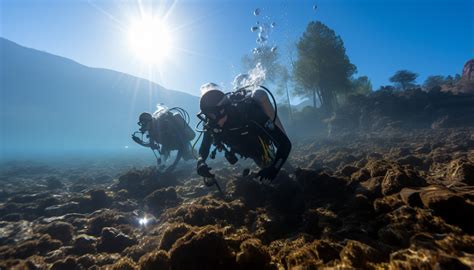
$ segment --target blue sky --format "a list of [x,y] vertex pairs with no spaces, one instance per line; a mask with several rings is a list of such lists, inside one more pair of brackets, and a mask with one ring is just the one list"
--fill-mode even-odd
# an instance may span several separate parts
[[[233,77],[242,71],[240,64],[242,56],[255,48],[256,35],[249,30],[259,20],[277,23],[270,37],[270,44],[277,46],[283,60],[287,60],[290,45],[298,40],[310,20],[319,20],[335,30],[343,39],[350,59],[358,67],[359,75],[367,75],[372,81],[374,87],[389,84],[388,79],[398,69],[408,69],[421,74],[417,82],[421,83],[429,75],[446,75],[460,73],[465,62],[474,56],[474,0],[424,0],[414,1],[351,0],[301,1],[294,0],[276,1],[223,0],[203,1],[142,1],[143,10],[161,16],[168,12],[167,22],[176,48],[166,63],[150,70],[142,62],[138,61],[130,48],[126,28],[139,15],[138,1],[126,1],[96,0],[84,1],[70,0],[66,1],[54,0],[0,0],[0,35],[22,45],[66,57],[89,66],[107,68],[151,79],[166,87],[199,95],[199,85],[209,81],[214,81],[228,88]],[[256,7],[261,9],[260,17],[252,15]],[[314,3],[319,7],[313,11]]]

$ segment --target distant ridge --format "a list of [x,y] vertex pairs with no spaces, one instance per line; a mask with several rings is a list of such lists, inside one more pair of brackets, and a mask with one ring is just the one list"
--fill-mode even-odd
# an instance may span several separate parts
[[41,151],[116,149],[133,144],[130,139],[130,133],[135,130],[138,114],[144,111],[153,111],[158,102],[171,106],[180,106],[186,109],[192,117],[198,111],[198,97],[183,92],[170,90],[150,81],[123,73],[101,68],[91,68],[80,64],[70,59],[21,46],[4,38],[0,38],[0,95],[1,99],[0,134],[2,152],[9,153],[34,150]]

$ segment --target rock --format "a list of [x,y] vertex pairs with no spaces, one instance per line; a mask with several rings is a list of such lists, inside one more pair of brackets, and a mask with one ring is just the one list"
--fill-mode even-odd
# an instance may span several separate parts
[[301,186],[303,191],[305,201],[309,201],[313,199],[318,199],[330,197],[337,200],[340,197],[345,195],[346,186],[346,182],[342,179],[332,176],[324,172],[313,171],[309,170],[297,169],[295,173],[297,181]]
[[29,240],[17,245],[8,248],[4,250],[0,251],[0,258],[15,258],[26,259],[26,258],[37,254],[44,255],[53,250],[57,249],[63,245],[60,241],[52,239],[49,235],[46,234],[33,240]]
[[353,267],[360,268],[367,268],[370,262],[379,262],[383,259],[380,253],[375,249],[367,245],[357,241],[353,240],[349,240],[345,246],[340,253],[340,255],[342,262]]
[[59,189],[64,187],[64,185],[60,180],[53,176],[51,176],[46,179],[46,185],[48,188],[49,189]]
[[397,162],[398,163],[401,165],[410,165],[414,167],[423,167],[424,165],[424,161],[421,159],[417,157],[411,155],[409,156],[408,156],[398,159]]
[[174,174],[165,173],[161,173],[154,167],[150,167],[142,170],[138,170],[134,169],[129,171],[123,175],[119,177],[117,187],[119,190],[124,189],[128,191],[129,195],[135,198],[143,198],[150,194],[149,193],[158,189],[175,186],[179,183],[176,178]]
[[110,205],[110,198],[103,189],[99,189],[97,190],[93,190],[89,192],[90,197],[91,199],[91,203],[95,205],[95,209],[105,208],[109,206],[107,205]]
[[78,212],[79,210],[79,203],[75,202],[69,202],[64,204],[51,206],[44,209],[44,211],[45,215],[50,216],[59,216],[64,215],[70,213]]
[[382,193],[385,195],[390,195],[400,191],[403,187],[420,187],[426,185],[426,181],[418,176],[414,171],[408,170],[404,171],[397,169],[388,169],[382,183]]
[[427,154],[431,152],[431,148],[430,144],[423,144],[425,145],[416,148],[415,151],[416,153],[423,154]]
[[139,262],[140,268],[141,269],[145,270],[166,269],[170,269],[170,260],[169,256],[167,252],[163,250],[159,250],[154,252],[148,253],[140,258]]
[[136,240],[114,228],[106,227],[102,229],[101,237],[98,242],[97,247],[98,252],[106,252],[110,253],[119,252],[123,251],[124,249],[137,243]]
[[122,257],[119,261],[110,266],[107,267],[107,269],[114,270],[136,270],[137,268],[137,266],[135,262],[129,258],[127,257]]
[[75,258],[71,257],[68,257],[63,260],[58,261],[53,264],[50,269],[53,270],[73,270],[77,269],[77,270],[81,269],[78,266],[77,261]]
[[463,263],[455,257],[444,254],[439,254],[439,253],[424,249],[415,250],[409,249],[405,249],[394,252],[390,256],[390,267],[394,269],[461,269],[472,269]]
[[168,251],[177,240],[182,237],[190,231],[192,227],[184,223],[173,223],[168,226],[167,227],[163,234],[159,247],[159,249],[166,250]]
[[74,235],[74,228],[71,224],[66,222],[58,221],[59,222],[54,222],[43,226],[38,229],[39,232],[49,234],[52,238],[60,240],[62,242],[66,245],[70,243]]
[[327,263],[337,259],[339,259],[339,253],[341,252],[342,248],[341,246],[335,243],[331,242],[327,240],[316,240],[311,244],[314,246],[314,250],[318,259],[322,261],[323,263]]
[[322,263],[317,257],[311,245],[305,245],[301,247],[291,250],[284,259],[286,269],[316,269],[322,265]]
[[367,180],[359,184],[363,189],[361,190],[361,194],[362,193],[368,197],[374,199],[379,197],[382,196],[382,188],[381,190],[382,182],[384,177],[380,176],[376,177],[374,177]]
[[96,261],[94,255],[88,254],[87,254],[77,258],[77,264],[84,269],[90,269],[90,268],[95,266],[96,265]]
[[89,219],[88,224],[88,228],[87,232],[92,235],[97,236],[101,233],[104,227],[114,227],[119,225],[123,225],[130,224],[130,220],[123,215],[115,211],[111,210],[106,211],[102,212],[95,216]]
[[256,209],[254,208],[263,206],[266,200],[266,194],[263,185],[256,181],[251,177],[241,177],[233,181],[229,182],[226,188],[226,190],[232,198],[237,199],[241,199],[245,205],[251,209]]
[[172,187],[165,188],[156,190],[146,197],[145,197],[144,201],[146,206],[150,212],[159,217],[163,209],[172,207],[177,205],[181,200],[177,195],[176,190]]
[[162,216],[162,221],[175,222],[183,222],[193,226],[202,226],[212,224],[231,224],[235,226],[241,226],[250,221],[249,217],[249,213],[242,202],[243,201],[237,200],[227,202],[206,196],[193,201],[191,204],[184,204],[165,212]]
[[392,211],[403,205],[403,203],[397,194],[395,195],[386,196],[384,197],[375,199],[374,204],[373,202],[374,208],[374,210],[379,214],[387,213]]
[[194,234],[190,234],[178,240],[170,251],[170,263],[172,269],[189,269],[193,268],[197,265],[203,269],[232,269],[236,267],[235,256],[227,244],[222,233],[213,226],[206,226],[200,231]]
[[412,207],[421,207],[423,206],[420,195],[420,190],[408,188],[403,188],[400,192],[400,196],[403,202],[408,205]]
[[341,171],[341,172],[344,176],[351,177],[352,174],[360,170],[359,169],[359,168],[354,166],[348,165],[344,167]]
[[395,151],[398,156],[402,157],[411,155],[411,149],[407,147],[402,147],[400,148],[396,151]]
[[89,235],[83,234],[81,234],[76,237],[74,241],[72,253],[79,255],[83,255],[88,253],[92,253],[92,254],[96,253],[96,247],[97,239],[94,237]]
[[351,180],[357,182],[363,182],[369,179],[370,178],[370,174],[369,170],[363,168],[355,172],[351,175]]
[[474,164],[462,159],[458,159],[451,162],[448,169],[448,180],[452,182],[460,182],[464,183],[468,185],[474,186]]
[[246,239],[240,246],[240,252],[237,254],[236,259],[237,264],[243,269],[264,269],[268,268],[271,261],[271,257],[259,239]]
[[466,217],[474,216],[474,205],[445,187],[432,185],[423,189],[420,193],[421,200],[424,206],[433,210],[436,215],[441,216],[446,222],[460,227],[467,232],[470,233],[474,232],[474,220]]

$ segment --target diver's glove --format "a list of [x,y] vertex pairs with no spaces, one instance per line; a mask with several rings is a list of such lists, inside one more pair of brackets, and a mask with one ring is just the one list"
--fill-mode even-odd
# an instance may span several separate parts
[[276,168],[273,166],[269,166],[271,167],[264,168],[259,171],[256,176],[260,181],[267,180],[273,180],[277,175],[279,171],[280,170]]
[[203,176],[201,177],[212,178],[214,177],[214,174],[210,173],[210,170],[213,168],[208,167],[208,165],[203,161],[198,161],[197,166],[197,171],[198,175]]

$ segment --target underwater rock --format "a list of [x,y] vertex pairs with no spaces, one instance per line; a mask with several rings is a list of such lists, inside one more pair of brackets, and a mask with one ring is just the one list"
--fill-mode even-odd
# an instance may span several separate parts
[[82,234],[75,237],[73,245],[72,253],[78,255],[83,255],[88,253],[92,253],[92,254],[96,253],[96,247],[97,239],[94,237],[89,235],[83,234]]
[[175,243],[170,251],[170,264],[172,269],[191,269],[198,265],[204,269],[231,269],[236,268],[235,256],[231,249],[229,248],[221,231],[212,226],[206,226],[200,231],[188,234],[184,237],[180,239]]
[[474,232],[474,220],[465,217],[474,216],[474,204],[466,200],[445,187],[432,185],[423,189],[420,193],[421,200],[424,206],[433,210],[435,215],[441,216],[447,223],[459,226],[468,233]]
[[88,224],[88,228],[87,232],[92,235],[96,236],[100,235],[104,227],[114,227],[118,225],[126,225],[131,224],[129,219],[120,213],[113,210],[108,210],[101,212],[94,216],[89,219]]
[[448,170],[448,180],[452,182],[460,182],[465,183],[465,184],[474,186],[474,164],[462,159],[452,161],[449,165]]
[[152,192],[158,189],[178,185],[179,183],[174,174],[170,173],[163,173],[159,172],[156,168],[151,167],[141,170],[133,169],[124,174],[119,177],[117,186],[115,187],[119,190],[123,189],[128,191],[128,195],[137,198],[144,198]]
[[172,207],[178,204],[181,200],[177,195],[175,188],[171,187],[156,190],[149,195],[144,199],[145,205],[154,215],[158,216],[163,209]]
[[445,255],[425,249],[416,250],[408,249],[397,251],[390,255],[390,267],[397,269],[414,269],[412,268],[421,269],[470,269],[470,267],[462,262],[457,258],[453,256]]
[[248,208],[252,209],[263,206],[266,200],[266,195],[267,193],[264,186],[260,183],[256,181],[251,177],[241,177],[229,182],[226,188],[227,193],[234,199],[241,199]]
[[139,261],[140,269],[146,270],[165,269],[170,269],[170,261],[169,254],[165,251],[163,250],[159,250],[154,252],[148,253],[142,257],[141,257]]
[[57,177],[51,176],[47,178],[46,179],[46,185],[48,189],[59,189],[64,187],[64,185]]
[[186,203],[174,208],[167,210],[162,216],[163,221],[173,222],[171,221],[182,222],[195,226],[202,226],[212,224],[231,224],[235,226],[240,226],[250,221],[247,216],[248,214],[244,204],[239,200],[235,200],[230,202],[226,202],[212,198],[208,196],[205,196],[191,202]]
[[169,224],[163,234],[162,238],[160,242],[159,249],[166,250],[170,250],[172,246],[177,240],[185,235],[190,231],[191,231],[192,227],[184,223],[171,223],[173,224]]
[[106,227],[102,229],[101,236],[97,244],[97,250],[100,252],[109,252],[107,253],[122,252],[126,248],[133,245],[137,243],[137,241],[129,236],[121,232],[115,228]]
[[243,269],[268,269],[271,261],[271,257],[270,255],[259,239],[248,239],[241,243],[240,248],[240,252],[236,256],[236,261],[239,266]]
[[0,258],[17,258],[24,259],[33,255],[39,254],[40,255],[44,255],[48,252],[57,249],[62,246],[61,241],[52,239],[49,235],[45,234],[46,235],[39,236],[34,240],[29,240],[22,243],[18,245],[12,246],[8,246],[0,250]]
[[120,260],[113,264],[109,266],[107,266],[107,269],[114,270],[136,270],[137,268],[137,266],[135,262],[129,258],[127,257],[122,257]]
[[72,257],[68,257],[64,259],[56,262],[53,264],[52,265],[50,269],[53,270],[70,270],[75,269],[79,270],[78,264],[76,258]]
[[371,263],[375,263],[383,261],[383,257],[381,256],[380,252],[372,247],[357,241],[353,240],[349,240],[345,246],[340,253],[340,255],[342,262],[350,266],[357,268],[367,268]]
[[45,215],[50,216],[61,216],[70,213],[78,212],[80,210],[79,203],[77,202],[68,202],[64,204],[51,206],[44,209],[44,211]]
[[94,269],[94,267],[96,264],[96,260],[94,256],[90,254],[86,254],[77,258],[77,264],[84,269]]
[[392,169],[388,169],[385,175],[381,186],[381,190],[384,195],[390,195],[399,192],[402,188],[407,187],[418,187],[425,186],[426,182],[423,178],[419,177],[415,171],[409,170]]
[[57,222],[53,222],[49,224],[45,225],[42,226],[38,228],[38,232],[42,233],[46,233],[48,234],[54,239],[60,240],[62,243],[66,245],[70,243],[73,238],[74,234],[74,228],[71,224],[66,222],[59,221]]

